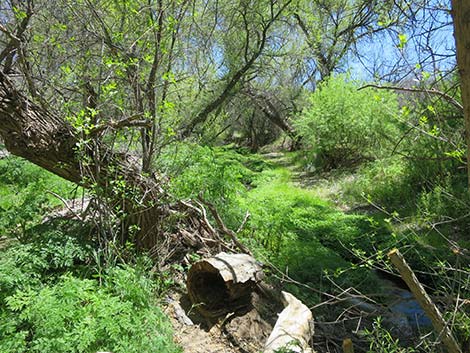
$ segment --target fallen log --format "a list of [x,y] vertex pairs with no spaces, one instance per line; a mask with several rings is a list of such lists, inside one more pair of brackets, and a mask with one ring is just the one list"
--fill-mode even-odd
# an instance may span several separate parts
[[212,319],[249,307],[251,303],[251,294],[263,277],[263,273],[261,265],[252,257],[246,254],[228,254],[223,252],[213,257],[199,261],[190,268],[187,278],[187,288],[189,297],[192,303],[203,316]]
[[313,334],[313,317],[312,313],[308,307],[304,305],[301,301],[291,294],[286,292],[282,292],[283,300],[285,304],[285,308],[280,314],[278,319],[265,345],[264,353],[271,353],[279,351],[300,352],[313,352],[309,346],[309,341]]

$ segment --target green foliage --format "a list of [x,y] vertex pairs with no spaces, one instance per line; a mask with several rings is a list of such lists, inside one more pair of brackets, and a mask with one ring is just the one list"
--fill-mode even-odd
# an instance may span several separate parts
[[82,225],[63,221],[55,221],[32,228],[26,237],[29,241],[25,243],[14,243],[3,250],[0,259],[0,268],[2,275],[0,279],[0,300],[11,295],[17,290],[23,290],[27,288],[40,286],[44,282],[54,282],[57,278],[65,273],[85,274],[91,271],[84,266],[92,261],[92,248],[90,244],[81,238],[81,234],[87,231]]
[[394,121],[399,113],[397,98],[393,93],[369,89],[358,90],[359,85],[349,80],[344,76],[338,75],[321,84],[311,96],[310,105],[294,122],[298,132],[303,138],[313,161],[316,155],[317,162],[328,169],[350,164],[367,159],[373,159],[383,155],[384,147],[397,136],[398,131]]
[[[103,266],[97,254],[103,251],[91,242],[91,229],[78,221],[55,219],[40,223],[45,212],[58,201],[46,194],[46,190],[52,190],[65,196],[72,185],[16,157],[0,161],[0,188],[6,197],[1,198],[2,217],[11,217],[11,222],[2,222],[2,230],[13,233],[20,241],[6,238],[0,239],[0,352],[87,352],[94,353],[98,351],[131,352],[179,352],[172,339],[171,327],[158,305],[157,299],[166,286],[165,279],[161,276],[150,277],[151,263],[140,256],[135,265]],[[11,230],[17,223],[27,222],[26,226]]]
[[382,321],[379,316],[374,322],[372,330],[365,330],[364,334],[370,343],[368,353],[412,353],[416,350],[410,347],[405,348],[400,345],[400,341],[392,336],[382,325]]
[[46,192],[50,191],[63,196],[70,194],[73,189],[73,184],[62,179],[29,162],[17,157],[10,157],[0,160],[0,235],[13,235],[18,237],[25,234],[26,231],[38,223],[48,210],[60,204],[59,200]]
[[[102,351],[125,352],[179,352],[173,343],[169,323],[157,305],[155,299],[164,287],[160,278],[152,279],[147,275],[149,267],[144,264],[133,267],[126,265],[105,268],[101,273],[94,275],[92,263],[92,250],[90,246],[82,243],[72,236],[56,231],[57,227],[51,227],[46,230],[36,229],[37,233],[43,235],[31,243],[10,245],[7,249],[1,251],[0,266],[0,352],[91,352]],[[85,278],[83,276],[96,277],[100,280]]]
[[447,223],[467,229],[468,225],[468,215],[470,211],[470,197],[464,185],[460,184],[452,184],[452,179],[448,180],[434,186],[428,190],[421,193],[417,203],[417,212],[419,217],[419,221],[423,224],[428,223]]
[[[464,126],[460,111],[446,101],[435,97],[418,95],[409,97],[405,95],[402,99],[402,106],[399,118],[401,126],[401,136],[394,147],[394,153],[404,157],[403,162],[406,166],[407,182],[416,194],[429,191],[440,185],[449,190],[448,186],[452,184],[452,188],[456,187],[455,193],[460,193],[461,186],[465,183],[464,152],[466,148],[464,141]],[[453,78],[435,83],[437,89],[454,96],[459,95],[455,88],[455,79]]]
[[197,199],[199,194],[215,205],[230,225],[239,217],[241,211],[237,205],[237,196],[243,194],[247,188],[252,182],[256,172],[261,170],[267,164],[256,155],[247,155],[244,150],[237,151],[229,147],[211,147],[188,144],[180,144],[168,149],[160,161],[160,167],[171,177],[171,192],[178,198],[188,198]]
[[[22,348],[15,351],[42,352],[85,352],[108,351],[127,353],[128,352],[178,352],[172,341],[170,326],[159,309],[152,304],[152,284],[140,278],[129,283],[125,282],[129,277],[129,268],[114,271],[111,282],[113,286],[99,286],[96,281],[76,278],[69,275],[63,276],[56,284],[42,287],[39,291],[31,290],[18,291],[12,296],[6,298],[5,310],[14,315],[15,331],[10,322],[1,335],[0,346],[2,351],[10,351],[11,347]],[[137,289],[145,295],[145,301],[139,296],[129,295]],[[136,287],[137,281],[141,287]],[[116,295],[115,292],[125,294]]]
[[337,210],[333,206],[317,197],[313,192],[295,187],[288,183],[289,175],[285,169],[264,171],[254,183],[258,186],[250,191],[241,204],[243,208],[248,209],[251,215],[249,226],[245,231],[243,239],[282,269],[287,270],[292,277],[303,283],[316,283],[327,273],[341,278],[335,278],[342,284],[349,285],[353,284],[364,287],[373,286],[374,278],[367,269],[357,267],[357,271],[343,271],[353,266],[352,262],[358,262],[357,252],[361,254],[371,254],[375,248],[387,239],[388,231],[366,216],[345,214]]
[[412,207],[414,204],[413,196],[416,191],[416,186],[411,183],[409,171],[408,167],[408,163],[398,156],[394,156],[377,160],[364,164],[357,169],[352,177],[340,182],[340,186],[343,194],[342,196],[348,203],[363,203],[368,200],[381,205],[385,205],[390,209],[408,207]]

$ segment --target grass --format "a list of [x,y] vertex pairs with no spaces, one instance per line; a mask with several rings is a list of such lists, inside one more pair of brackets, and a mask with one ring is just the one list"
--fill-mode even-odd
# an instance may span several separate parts
[[[372,218],[364,215],[346,214],[339,210],[331,203],[321,199],[311,190],[299,188],[291,183],[291,174],[286,168],[264,170],[253,183],[257,186],[251,190],[240,201],[241,207],[248,210],[251,215],[250,222],[243,234],[243,239],[261,255],[265,257],[296,280],[305,283],[327,283],[327,277],[332,278],[341,286],[355,286],[361,289],[370,290],[374,288],[375,275],[368,269],[361,266],[361,258],[372,255],[378,247],[383,246],[390,234],[386,226],[378,223]],[[323,289],[330,289],[328,285]]]
[[0,160],[0,235],[21,237],[32,227],[41,221],[45,214],[55,207],[61,205],[61,201],[54,194],[64,198],[69,198],[80,191],[75,185],[59,177],[54,175],[39,167],[18,157],[9,157]]

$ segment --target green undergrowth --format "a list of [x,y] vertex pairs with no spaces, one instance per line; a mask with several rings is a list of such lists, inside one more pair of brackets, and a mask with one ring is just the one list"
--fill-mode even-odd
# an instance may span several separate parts
[[[365,213],[369,213],[376,219],[382,219],[391,225],[391,230],[401,238],[406,240],[405,244],[409,246],[416,246],[418,252],[423,252],[446,261],[451,261],[454,256],[451,250],[453,246],[457,245],[464,249],[470,245],[467,235],[470,228],[470,197],[465,185],[465,175],[459,174],[448,174],[437,176],[431,180],[421,174],[422,168],[414,167],[408,161],[396,156],[365,164],[348,174],[341,174],[339,170],[327,181],[311,188],[314,192],[327,196],[330,200],[347,205],[353,210],[357,209]],[[329,189],[335,189],[334,193],[325,193]]]
[[[367,215],[341,212],[333,203],[321,199],[314,191],[295,186],[292,182],[292,173],[286,166],[276,167],[274,162],[265,162],[260,156],[247,154],[229,147],[206,147],[186,145],[180,145],[176,153],[169,154],[166,161],[167,173],[171,175],[172,187],[177,197],[196,199],[200,193],[205,199],[214,203],[227,225],[234,229],[238,228],[246,212],[250,212],[250,218],[240,234],[241,240],[249,245],[261,259],[268,260],[295,280],[327,291],[338,285],[345,288],[353,286],[367,292],[376,291],[376,277],[369,267],[370,263],[366,258],[376,255],[378,250],[387,249],[392,242],[396,242],[385,221]],[[301,292],[297,294],[313,302],[320,299]]]
[[81,229],[82,225],[56,221],[38,226],[29,231],[35,235],[26,242],[14,242],[0,251],[0,352],[95,352],[99,351],[126,352],[180,352],[173,342],[170,323],[160,309],[158,300],[166,287],[164,279],[150,271],[153,263],[140,257],[133,263],[102,266],[97,260],[97,251],[86,238],[87,230]]
[[56,194],[66,199],[79,195],[79,189],[73,184],[23,159],[14,156],[0,159],[0,235],[10,235],[19,237],[24,234],[30,228],[39,222],[44,215],[55,207],[60,206],[61,202],[59,198],[53,195]]
[[245,194],[252,187],[255,179],[259,172],[268,167],[269,163],[265,161],[258,155],[249,153],[247,150],[230,146],[213,147],[182,143],[174,146],[165,151],[160,161],[160,168],[171,178],[171,193],[178,199],[197,199],[200,195],[206,200],[212,203],[223,216],[228,226],[236,228],[241,220],[244,212],[239,203],[240,196]]
[[143,255],[136,254],[124,260],[112,253],[111,243],[108,250],[98,246],[94,240],[93,229],[77,221],[61,219],[43,220],[45,215],[61,202],[47,191],[55,192],[65,198],[72,196],[73,185],[23,160],[13,157],[0,161],[0,220],[0,352],[39,352],[43,353],[112,351],[124,353],[133,352],[181,352],[173,342],[171,324],[160,308],[160,299],[168,286],[168,280],[163,274],[152,271],[153,263]]
[[371,293],[376,287],[376,277],[361,259],[375,252],[377,248],[383,247],[391,236],[386,226],[367,216],[354,214],[344,214],[330,203],[319,198],[314,192],[292,185],[290,172],[283,168],[266,170],[260,174],[254,183],[256,187],[249,191],[241,201],[242,208],[249,210],[251,217],[248,226],[241,236],[260,254],[297,281],[311,285],[320,290],[330,290],[333,286],[331,281],[344,288],[352,286]]

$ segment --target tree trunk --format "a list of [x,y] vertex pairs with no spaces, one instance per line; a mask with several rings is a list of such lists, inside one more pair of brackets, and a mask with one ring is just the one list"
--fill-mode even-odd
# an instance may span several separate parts
[[256,90],[249,86],[247,86],[244,91],[244,92],[255,104],[265,115],[269,120],[287,134],[294,140],[297,138],[296,134],[294,129],[289,123],[285,117],[283,117],[270,98],[266,95],[256,91]]
[[452,0],[452,12],[454,27],[454,34],[456,42],[457,56],[457,62],[461,79],[461,93],[464,110],[466,145],[467,143],[467,165],[468,187],[470,191],[470,1],[466,0]]
[[[158,242],[161,233],[159,226],[161,219],[168,213],[164,205],[166,195],[161,185],[164,181],[151,177],[143,177],[129,155],[111,152],[97,142],[90,144],[87,148],[88,155],[90,162],[85,165],[79,156],[77,145],[79,141],[72,128],[65,120],[37,105],[17,90],[7,76],[0,72],[0,136],[3,140],[8,151],[46,169],[51,172],[68,180],[86,187],[96,186],[110,202],[111,207],[119,207],[126,215],[123,224],[127,229],[131,224],[139,227],[134,239],[128,239],[128,232],[122,232],[122,242],[132,240],[139,247],[151,250]],[[125,183],[125,190],[117,191],[113,182],[116,178]]]
[[0,73],[0,135],[3,139],[6,147],[11,153],[24,158],[62,177],[75,183],[79,183],[81,179],[78,162],[75,157],[74,149],[77,141],[70,128],[65,122],[32,102],[15,89],[13,85],[6,76]]

